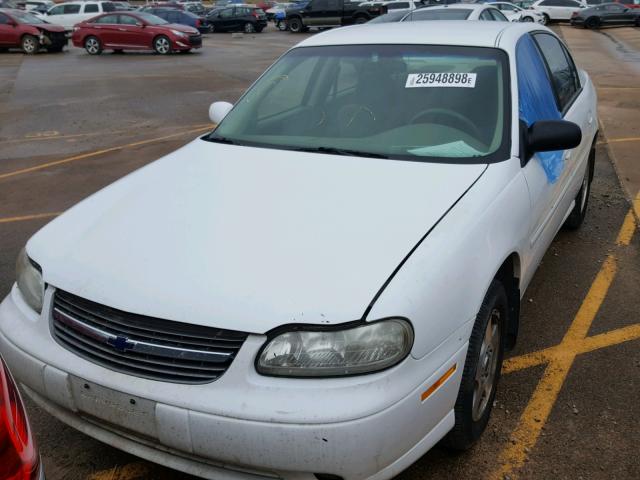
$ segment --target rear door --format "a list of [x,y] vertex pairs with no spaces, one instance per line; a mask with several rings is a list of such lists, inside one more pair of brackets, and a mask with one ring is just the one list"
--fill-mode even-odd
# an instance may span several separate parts
[[98,18],[93,22],[94,28],[104,46],[122,46],[122,38],[120,30],[119,32],[118,15],[116,14],[108,14]]
[[19,39],[17,34],[17,30],[16,26],[12,24],[12,20],[5,14],[0,12],[0,45],[17,46],[19,43]]
[[617,3],[603,5],[604,13],[603,11],[605,23],[610,24],[617,24],[634,23],[631,19],[630,15],[627,14],[628,9],[622,5]]

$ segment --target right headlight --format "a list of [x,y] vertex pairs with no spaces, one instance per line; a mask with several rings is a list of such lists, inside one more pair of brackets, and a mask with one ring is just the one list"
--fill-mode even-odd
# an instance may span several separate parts
[[269,340],[261,351],[256,362],[256,368],[259,373],[267,375],[295,377],[330,377],[370,373],[388,368],[402,361],[410,352],[413,342],[413,329],[408,321],[400,318],[393,318],[340,329],[329,329],[311,326],[282,333]]
[[28,257],[23,247],[18,257],[16,264],[16,277],[17,285],[26,303],[37,312],[41,313],[43,305],[44,285],[40,266],[35,263]]

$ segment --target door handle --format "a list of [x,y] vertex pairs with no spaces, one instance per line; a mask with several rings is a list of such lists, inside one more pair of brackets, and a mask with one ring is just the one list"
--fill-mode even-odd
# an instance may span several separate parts
[[124,28],[120,28],[117,30],[126,32],[127,30]]

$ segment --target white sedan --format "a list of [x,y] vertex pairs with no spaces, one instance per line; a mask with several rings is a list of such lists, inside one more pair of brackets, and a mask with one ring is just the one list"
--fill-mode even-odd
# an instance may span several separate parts
[[563,225],[577,229],[585,217],[593,168],[597,128],[595,91],[588,74],[576,68],[564,43],[546,27],[525,23],[442,21],[425,28],[419,23],[346,27],[310,37],[282,56],[235,104],[214,103],[209,112],[218,128],[82,201],[34,235],[18,259],[17,282],[0,306],[0,350],[27,394],[51,415],[91,436],[139,456],[199,476],[224,479],[389,479],[408,467],[442,438],[452,448],[465,449],[479,439],[489,420],[505,349],[513,347],[518,329],[520,301],[549,244]]
[[452,4],[431,6],[414,10],[410,12],[400,20],[401,22],[418,21],[445,20],[457,20],[500,21],[505,22],[509,20],[499,9],[492,5],[488,4],[467,4],[458,3]]
[[545,18],[545,23],[552,21],[569,21],[574,13],[579,11],[585,8],[585,4],[576,0],[539,0],[531,5],[531,8],[542,13]]
[[542,13],[531,8],[522,8],[509,2],[492,2],[488,4],[497,8],[511,21],[533,22],[537,23],[546,24],[546,18]]

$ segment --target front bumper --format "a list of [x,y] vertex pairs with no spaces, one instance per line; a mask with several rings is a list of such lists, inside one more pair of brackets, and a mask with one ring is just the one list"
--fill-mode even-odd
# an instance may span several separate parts
[[[152,461],[192,474],[209,478],[236,480],[256,476],[291,479],[314,478],[313,473],[338,474],[347,480],[391,478],[413,463],[438,441],[453,425],[453,411],[466,351],[466,343],[453,352],[437,351],[418,361],[410,357],[396,367],[374,375],[326,380],[279,379],[259,376],[253,369],[253,360],[264,339],[262,335],[251,335],[226,373],[216,382],[203,385],[179,385],[133,377],[106,369],[76,356],[55,342],[50,334],[48,312],[40,316],[30,311],[15,287],[0,306],[0,349],[18,381],[32,398],[47,411],[69,425],[95,438]],[[421,393],[455,363],[459,367],[454,375],[426,401],[421,401]],[[50,288],[45,297],[45,305],[50,304],[52,292]]]

